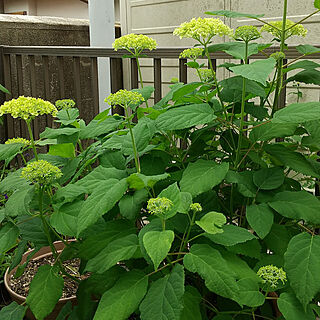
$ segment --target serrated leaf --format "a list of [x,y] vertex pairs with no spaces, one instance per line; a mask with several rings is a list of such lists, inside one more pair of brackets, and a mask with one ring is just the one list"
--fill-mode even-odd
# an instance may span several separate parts
[[28,307],[20,305],[15,302],[13,302],[8,305],[9,306],[2,307],[2,309],[0,311],[0,319],[7,320],[23,320],[25,314]]
[[259,141],[267,141],[276,138],[281,138],[294,135],[295,131],[297,127],[297,124],[288,124],[268,122],[262,125],[251,130],[249,137],[250,137],[250,140],[254,142]]
[[265,236],[264,240],[269,249],[277,255],[282,256],[286,252],[288,244],[292,236],[289,232],[288,228],[284,225],[280,225],[274,223],[270,231],[266,237]]
[[211,11],[205,12],[205,14],[212,15],[220,16],[224,16],[230,18],[239,18],[244,17],[256,19],[254,18],[260,18],[264,16],[264,14],[260,14],[242,13],[234,11],[226,10],[219,10],[217,11]]
[[200,194],[210,190],[215,186],[222,182],[225,177],[227,173],[229,168],[229,164],[225,162],[218,164],[213,161],[205,160],[200,159],[193,163],[189,163],[188,167],[184,171],[182,178],[180,182],[181,192],[189,192],[194,197]]
[[148,198],[148,193],[146,189],[142,189],[137,191],[132,195],[125,195],[119,202],[119,204],[120,214],[127,219],[132,220],[136,218],[139,214],[141,210],[142,205]]
[[43,138],[50,139],[54,139],[58,138],[63,135],[68,136],[78,133],[79,133],[80,129],[78,128],[73,128],[67,127],[55,129],[47,127],[40,135],[40,138],[43,139]]
[[234,253],[246,256],[251,258],[260,259],[261,253],[261,246],[258,240],[257,239],[253,239],[242,243],[238,243],[232,246],[226,246],[226,249],[231,252]]
[[320,175],[306,158],[301,153],[293,151],[283,145],[279,144],[269,144],[264,147],[264,150],[273,157],[284,165],[290,168],[299,173],[314,177],[320,177]]
[[171,130],[179,130],[192,127],[197,125],[201,125],[206,124],[215,119],[216,117],[212,108],[206,102],[201,104],[195,104],[172,108],[161,114],[156,120],[156,124],[159,129],[164,131]]
[[46,316],[50,314],[54,308],[56,304],[62,295],[64,284],[63,277],[57,274],[59,269],[54,266],[48,265],[44,265],[39,267],[38,271],[31,282],[30,287],[29,293],[27,297],[26,302],[35,316],[39,320],[43,320]]
[[252,228],[257,234],[262,240],[270,231],[273,224],[274,216],[272,211],[268,205],[266,204],[260,204],[258,205],[254,204],[246,207],[246,217],[248,222]]
[[179,320],[202,320],[202,317],[200,308],[200,304],[202,300],[202,298],[200,294],[197,289],[191,286],[186,286],[185,288],[185,292],[183,297],[183,301],[184,307],[183,309]]
[[[320,48],[318,48],[308,44],[304,44],[306,45],[300,45],[296,46],[296,50],[300,53],[304,55],[314,54],[320,52]],[[315,0],[315,7],[316,7],[320,9],[320,0]],[[317,3],[317,7],[316,5]]]
[[271,190],[276,189],[282,185],[284,181],[284,174],[282,169],[277,167],[272,167],[274,168],[268,168],[262,169],[254,173],[253,177],[253,181],[258,188],[262,190]]
[[277,304],[279,308],[280,311],[286,320],[315,320],[315,316],[310,306],[307,306],[307,310],[304,310],[304,309],[299,301],[293,293],[289,292],[283,292],[277,300]]
[[33,196],[34,196],[34,186],[25,186],[25,187],[15,191],[9,198],[5,205],[5,212],[7,216],[15,217],[21,215],[25,215],[29,214],[29,206]]
[[179,189],[177,183],[174,183],[170,185],[167,188],[162,190],[158,197],[163,197],[167,198],[172,201],[173,205],[168,211],[163,214],[164,219],[168,219],[174,216],[178,211],[180,207],[181,203],[181,194]]
[[6,165],[19,153],[23,146],[23,144],[0,144],[0,161],[5,161]]
[[2,254],[13,247],[16,243],[17,239],[19,235],[19,228],[12,223],[10,222],[3,225],[1,226],[0,233],[0,254]]
[[139,173],[133,173],[127,178],[127,182],[129,186],[131,189],[140,190],[147,187],[152,188],[157,182],[165,179],[169,177],[169,174],[165,173],[157,175],[149,176]]
[[259,60],[249,64],[231,67],[230,66],[230,70],[234,72],[237,75],[239,75],[247,79],[255,81],[262,84],[262,85],[266,85],[266,81],[271,72],[273,71],[276,63],[276,60],[272,58],[270,58],[263,60]]
[[307,305],[320,290],[320,275],[319,271],[320,265],[320,236],[312,236],[306,232],[293,237],[289,243],[288,248],[284,256],[285,258],[285,270],[290,281],[290,285],[294,291],[305,310]]
[[12,172],[8,173],[7,177],[4,178],[0,183],[0,192],[13,191],[24,187],[29,185],[26,179],[25,179],[21,177],[21,173],[22,169],[19,169],[19,170]]
[[144,234],[143,239],[143,244],[145,249],[152,261],[154,265],[155,270],[157,270],[160,264],[165,258],[170,250],[172,243],[174,239],[174,232],[170,230],[166,230],[164,231],[150,231]]
[[135,234],[131,234],[122,238],[114,240],[108,244],[106,248],[99,252],[98,255],[91,259],[89,261],[86,266],[85,270],[99,273],[99,274],[104,272],[121,261],[130,259],[135,253],[139,246],[137,237]]
[[224,225],[222,228],[223,232],[222,233],[212,234],[206,234],[205,236],[215,243],[220,244],[226,246],[233,246],[233,245],[246,242],[256,238],[253,234],[248,231],[247,229],[232,225]]
[[216,212],[209,212],[203,216],[200,220],[195,222],[196,224],[206,232],[210,234],[222,233],[223,231],[222,227],[226,222],[226,218],[224,214]]
[[184,260],[184,266],[191,272],[197,273],[203,278],[208,289],[213,292],[224,297],[236,300],[238,295],[239,289],[233,271],[229,269],[229,268],[226,262],[222,257],[219,251],[205,244],[201,245],[196,244],[192,246],[189,253],[185,255]]
[[172,270],[170,274],[153,282],[147,294],[141,304],[139,308],[141,315],[141,320],[179,320],[181,312],[183,308],[184,280],[184,270],[182,266],[177,263]]
[[292,104],[275,112],[274,116],[272,120],[273,123],[286,123],[286,124],[290,123],[297,124],[320,119],[320,102],[308,102],[306,103],[298,103]]
[[112,288],[106,291],[103,295],[99,303],[96,313],[95,312],[94,320],[124,320],[128,319],[133,312],[138,308],[139,304],[145,295],[147,291],[148,283],[148,278],[140,271],[134,270],[124,274],[115,284]]
[[259,283],[250,278],[243,278],[245,279],[240,279],[237,283],[239,287],[239,293],[237,302],[241,305],[245,305],[251,307],[257,307],[263,305],[265,301],[265,297],[259,290]]
[[297,192],[289,191],[284,191],[279,193],[278,193],[273,197],[272,201],[268,203],[273,209],[283,216],[291,219],[298,220],[303,220],[306,222],[314,224],[320,224],[320,202],[316,197],[309,193],[305,191],[295,191]]
[[54,144],[49,146],[49,150],[48,154],[65,158],[75,158],[75,147],[73,143],[61,143],[59,144]]
[[113,131],[120,125],[122,121],[116,120],[116,119],[112,117],[106,119],[102,121],[97,120],[93,120],[86,126],[80,129],[80,134],[79,138],[82,139],[92,139],[108,133]]
[[112,209],[115,204],[121,199],[127,189],[127,183],[125,179],[119,180],[111,179],[101,182],[96,189],[86,200],[78,216],[77,231],[78,229],[77,236],[84,230],[88,227],[96,222],[99,218]]

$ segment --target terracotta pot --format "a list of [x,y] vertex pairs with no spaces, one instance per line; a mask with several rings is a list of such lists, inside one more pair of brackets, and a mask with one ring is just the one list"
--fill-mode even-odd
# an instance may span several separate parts
[[[16,271],[17,267],[10,272],[7,268],[4,278],[4,284],[12,299],[14,301],[20,304],[24,303],[26,299],[25,297],[18,294],[13,291],[10,286],[10,278]],[[55,320],[63,306],[70,300],[74,306],[76,303],[76,296],[71,296],[73,297],[61,299],[59,300],[51,314],[46,317],[45,320]],[[31,260],[38,260],[45,257],[52,255],[50,247],[44,247],[34,254]],[[54,245],[58,253],[64,249],[65,245],[60,241],[56,241]],[[28,250],[23,256],[20,265],[26,262],[27,258],[34,250]],[[36,319],[29,308],[26,313],[26,318],[30,320],[36,320]]]

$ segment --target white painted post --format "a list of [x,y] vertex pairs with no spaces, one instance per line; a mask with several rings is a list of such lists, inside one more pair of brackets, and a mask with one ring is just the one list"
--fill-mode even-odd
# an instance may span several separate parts
[[[115,33],[114,0],[89,0],[89,7],[90,29],[90,45],[97,47],[111,47],[114,41],[115,37]],[[106,109],[107,105],[104,100],[111,92],[110,69],[110,64],[108,58],[98,58],[98,70],[99,92],[99,108],[100,112]]]

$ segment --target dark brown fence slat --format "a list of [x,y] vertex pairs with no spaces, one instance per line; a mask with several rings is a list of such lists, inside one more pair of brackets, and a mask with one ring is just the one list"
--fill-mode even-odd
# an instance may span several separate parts
[[[213,69],[216,73],[217,67],[217,59],[211,59],[212,67],[213,65]],[[208,68],[210,68],[210,65],[208,65]]]
[[138,88],[138,70],[137,63],[135,58],[131,58],[131,88],[133,89]]
[[162,96],[162,82],[161,63],[161,59],[157,58],[155,58],[154,61],[154,87],[155,85],[154,99],[155,103],[156,103],[161,100]]
[[73,74],[75,93],[75,99],[77,107],[81,108],[81,91],[80,72],[80,57],[73,57]]
[[[50,83],[49,64],[49,55],[48,57],[47,55],[42,57],[44,76],[44,97],[46,100],[50,100]],[[46,116],[46,124],[48,127],[52,127],[53,121],[52,117],[48,116]]]
[[[30,80],[31,96],[33,97],[37,97],[37,80],[36,67],[35,56],[33,55],[31,55],[27,58],[29,58],[30,72]],[[39,139],[39,122],[37,118],[34,120],[33,121],[33,134],[35,138],[35,139]]]
[[[3,48],[4,47],[0,46],[0,84],[3,85],[4,85],[4,77],[5,79],[4,72],[4,53]],[[0,143],[4,143],[2,142],[5,141],[7,137],[6,127],[4,126],[0,126]],[[1,91],[0,92],[0,105],[2,105],[4,103],[5,99],[5,93]],[[1,9],[1,4],[0,6],[0,11]]]
[[92,95],[93,99],[94,109],[95,114],[98,114],[99,112],[99,97],[98,78],[98,69],[97,58],[91,58],[91,77]]
[[[17,79],[17,84],[16,82],[17,88],[17,96],[19,96],[23,94],[23,80],[22,61],[22,55],[16,55],[16,67],[15,72]],[[14,119],[15,128],[14,126],[15,135],[19,137],[26,137],[25,122],[17,119]]]
[[62,56],[58,56],[57,59],[57,63],[58,77],[59,89],[60,99],[64,99],[65,97],[65,88],[64,71],[64,64],[63,66],[64,60]]
[[187,59],[179,59],[179,81],[185,83],[187,83],[187,67],[186,62],[187,64]]
[[[120,58],[110,58],[110,66],[111,86],[111,92],[114,93],[121,89],[123,89],[124,85],[123,84],[123,72],[122,59]],[[122,107],[117,106],[113,108],[112,109],[112,114],[116,113],[122,115],[124,115],[124,111]]]
[[[4,54],[3,58],[4,62],[3,64],[4,70],[4,85],[11,93],[12,88],[11,73],[11,56],[7,54]],[[6,138],[10,138],[14,137],[14,124],[13,120],[11,116],[7,116],[5,117],[6,131]],[[12,98],[12,96],[8,94],[6,94],[6,100],[8,100]]]

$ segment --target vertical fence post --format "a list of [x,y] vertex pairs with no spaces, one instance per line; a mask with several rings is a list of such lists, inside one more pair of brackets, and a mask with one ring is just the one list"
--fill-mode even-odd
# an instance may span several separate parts
[[[3,85],[4,85],[4,53],[3,46],[0,46],[0,84]],[[6,134],[6,127],[5,129],[6,122],[4,121],[3,125],[0,125],[0,142],[3,142],[4,139],[5,141],[7,137]],[[0,105],[2,105],[4,103],[5,99],[5,93],[1,91],[0,92]]]
[[[123,81],[123,73],[122,58],[110,58],[110,69],[111,75],[110,73],[111,85],[111,93],[115,93],[119,90],[124,88]],[[124,110],[123,108],[119,106],[115,106],[112,110],[112,114],[116,113],[122,115],[124,115]]]

